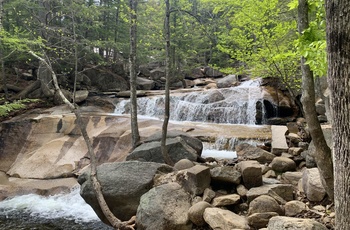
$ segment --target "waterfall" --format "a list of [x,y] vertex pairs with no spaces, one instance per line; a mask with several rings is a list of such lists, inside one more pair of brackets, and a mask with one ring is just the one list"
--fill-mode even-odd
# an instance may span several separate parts
[[[183,93],[171,94],[170,99],[170,119],[180,121],[190,121],[209,122],[220,123],[243,124],[248,124],[253,125],[257,123],[256,115],[257,113],[257,103],[262,101],[262,91],[259,87],[259,81],[247,81],[237,87],[199,91],[188,93]],[[164,113],[164,96],[154,96],[150,97],[138,98],[138,114],[153,117],[162,118]],[[115,114],[129,114],[130,103],[129,99],[122,99],[117,104],[115,110]]]

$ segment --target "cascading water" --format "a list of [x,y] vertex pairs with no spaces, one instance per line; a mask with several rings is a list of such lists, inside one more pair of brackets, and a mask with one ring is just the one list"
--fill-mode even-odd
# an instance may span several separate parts
[[[192,92],[190,93],[174,94],[170,96],[170,119],[180,121],[195,121],[220,123],[243,124],[256,124],[256,115],[257,103],[261,101],[262,91],[259,87],[259,81],[248,81],[237,87]],[[138,114],[153,117],[162,118],[164,113],[164,96],[155,96],[149,97],[138,98]],[[117,114],[125,114],[129,113],[130,104],[130,100],[126,99],[127,100],[122,100],[116,105],[115,112]]]
[[102,223],[93,210],[83,199],[79,194],[80,187],[76,186],[67,194],[59,194],[46,197],[34,194],[19,196],[9,199],[0,202],[0,229],[4,230],[23,229],[38,229],[53,230],[62,229],[85,230],[93,230],[97,229],[106,230],[111,230],[112,228]]

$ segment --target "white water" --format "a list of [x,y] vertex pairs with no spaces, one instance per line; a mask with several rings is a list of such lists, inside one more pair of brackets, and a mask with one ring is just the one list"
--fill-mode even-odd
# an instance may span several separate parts
[[29,213],[32,217],[48,219],[55,219],[60,218],[69,220],[73,220],[77,223],[92,222],[99,221],[99,219],[91,207],[87,204],[85,202],[79,194],[80,187],[77,186],[72,189],[70,193],[66,194],[59,194],[47,197],[34,194],[31,194],[19,196],[9,199],[0,202],[0,208],[2,215],[6,215],[15,212],[20,212]]
[[212,157],[216,159],[233,159],[237,157],[237,155],[235,151],[220,150],[210,149],[204,149],[201,155],[201,157],[205,158]]
[[[180,121],[190,121],[211,122],[220,123],[243,124],[256,124],[256,106],[257,102],[262,100],[262,91],[259,87],[260,83],[259,81],[248,81],[241,84],[241,86],[222,89],[217,89],[172,95],[170,97],[170,119]],[[164,114],[164,96],[154,96],[152,97],[148,97],[138,98],[138,114],[143,115],[160,118],[162,118]],[[130,100],[124,99],[119,102],[116,106],[115,111],[116,114],[125,114],[129,113],[130,104]]]

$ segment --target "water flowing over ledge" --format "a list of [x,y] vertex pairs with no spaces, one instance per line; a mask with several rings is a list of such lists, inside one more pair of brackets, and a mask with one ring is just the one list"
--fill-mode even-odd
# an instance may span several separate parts
[[[170,95],[170,119],[178,121],[194,121],[219,123],[242,124],[246,124],[253,125],[257,123],[257,106],[262,104],[262,90],[259,86],[259,81],[248,81],[237,87],[235,87],[220,89],[215,89],[185,93],[175,93]],[[149,97],[138,98],[138,114],[153,117],[161,118],[164,113],[164,96],[153,96]],[[116,104],[115,113],[118,114],[129,114],[130,100],[128,99],[123,99]]]

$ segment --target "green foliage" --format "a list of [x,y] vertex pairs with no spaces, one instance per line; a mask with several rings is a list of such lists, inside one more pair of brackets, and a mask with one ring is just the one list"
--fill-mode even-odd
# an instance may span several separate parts
[[282,81],[291,87],[298,88],[300,83],[298,69],[299,63],[299,59],[296,48],[293,43],[297,36],[295,33],[296,27],[295,12],[287,11],[288,7],[286,2],[275,0],[263,0],[259,1],[249,0],[234,1],[225,0],[218,4],[215,11],[227,16],[229,24],[221,25],[219,38],[220,40],[218,46],[220,50],[228,54],[237,63],[227,71],[231,70],[237,72],[243,72],[254,77],[280,77]]
[[326,28],[325,21],[325,14],[324,1],[320,0],[309,0],[309,12],[311,19],[309,24],[309,28],[307,29],[296,39],[294,43],[297,49],[298,53],[306,59],[306,64],[308,64],[313,72],[315,76],[326,76],[327,70],[327,64],[326,41],[326,36],[325,32]]
[[5,104],[4,105],[0,105],[0,117],[2,116],[6,116],[11,112],[17,110],[24,109],[26,107],[26,103],[38,102],[40,100],[36,99],[25,99],[16,101],[9,103],[11,102],[5,102]]
[[[171,0],[171,40],[172,64],[176,70],[184,70],[206,65],[212,65],[227,73],[238,72],[260,77],[279,76],[285,83],[299,87],[299,59],[302,54],[316,75],[323,76],[327,69],[323,0],[309,0],[311,21],[310,26],[300,37],[297,33],[296,16],[297,0],[189,0]],[[48,1],[26,0],[13,0],[4,2],[3,30],[0,31],[2,58],[6,58],[7,64],[11,62],[24,63],[28,58],[23,51],[30,49],[39,52],[44,49],[57,73],[62,74],[69,73],[74,67],[75,50],[78,54],[78,64],[81,69],[88,64],[105,64],[116,61],[127,61],[129,54],[129,8],[127,0],[104,0],[97,3],[92,0],[52,0]],[[153,62],[165,62],[164,23],[164,1],[156,0],[139,1],[138,8],[138,39],[137,43],[138,65]]]

